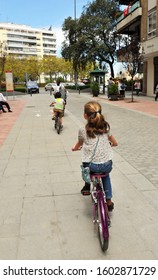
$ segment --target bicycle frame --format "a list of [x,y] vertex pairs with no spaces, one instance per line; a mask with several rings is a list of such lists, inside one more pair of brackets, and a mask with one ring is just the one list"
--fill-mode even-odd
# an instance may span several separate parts
[[91,175],[92,185],[92,189],[91,193],[92,199],[94,203],[93,213],[94,217],[93,222],[96,223],[97,223],[100,242],[102,250],[105,251],[108,249],[109,237],[109,231],[108,227],[110,224],[110,219],[106,202],[106,197],[101,180],[101,178],[107,176],[104,174],[93,174]]

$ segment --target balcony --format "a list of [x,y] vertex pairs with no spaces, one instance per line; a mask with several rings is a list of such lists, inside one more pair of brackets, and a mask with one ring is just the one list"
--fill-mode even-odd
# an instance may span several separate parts
[[119,0],[119,4],[122,5],[128,5],[133,1],[129,0]]
[[127,6],[127,7],[123,12],[123,13],[117,20],[117,29],[118,33],[123,34],[131,34],[135,33],[135,30],[139,27],[140,23],[140,21],[142,14],[142,8],[140,5],[140,1],[136,1],[132,6]]

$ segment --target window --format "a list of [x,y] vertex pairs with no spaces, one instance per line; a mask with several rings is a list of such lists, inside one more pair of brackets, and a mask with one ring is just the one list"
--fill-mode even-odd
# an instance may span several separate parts
[[156,36],[156,26],[157,28],[156,23],[156,17],[157,17],[156,13],[156,9],[154,9],[150,11],[148,15],[148,38],[152,38],[152,37]]

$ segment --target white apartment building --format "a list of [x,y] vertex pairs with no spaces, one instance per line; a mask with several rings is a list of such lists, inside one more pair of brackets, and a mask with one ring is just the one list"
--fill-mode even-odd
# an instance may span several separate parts
[[40,59],[44,57],[42,56],[49,55],[56,56],[56,37],[54,33],[51,29],[52,28],[46,29],[40,29],[29,27],[31,26],[9,23],[0,23],[0,44],[2,44],[2,50],[3,52],[4,50],[7,55],[15,55],[19,58],[30,56],[35,56],[39,58]]

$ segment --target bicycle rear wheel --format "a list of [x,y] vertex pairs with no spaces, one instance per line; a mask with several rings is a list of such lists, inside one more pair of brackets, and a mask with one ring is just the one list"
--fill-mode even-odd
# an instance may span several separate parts
[[99,190],[98,197],[97,213],[98,217],[97,216],[98,224],[98,232],[101,248],[104,253],[108,248],[109,244],[109,234],[108,223],[106,207],[103,196],[103,193],[100,191]]
[[56,129],[57,127],[57,118],[55,118],[54,128]]
[[60,118],[58,115],[57,120],[56,126],[57,132],[59,135],[60,133],[61,127]]

